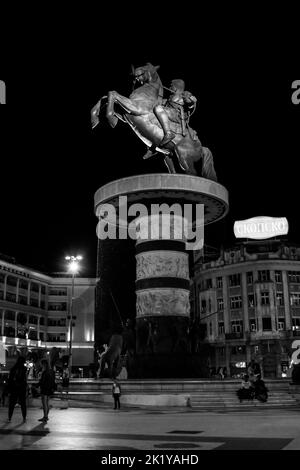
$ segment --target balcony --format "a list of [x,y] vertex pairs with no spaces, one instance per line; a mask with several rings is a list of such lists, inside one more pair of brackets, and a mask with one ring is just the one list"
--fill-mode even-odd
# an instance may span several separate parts
[[227,333],[225,334],[225,338],[226,340],[230,340],[243,339],[244,335],[241,331],[240,333]]

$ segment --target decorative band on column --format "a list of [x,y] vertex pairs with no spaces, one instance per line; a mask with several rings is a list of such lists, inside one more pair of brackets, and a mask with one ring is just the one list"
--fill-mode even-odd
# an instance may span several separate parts
[[136,274],[137,280],[148,278],[167,277],[175,277],[189,280],[189,259],[187,253],[175,251],[147,251],[136,255]]
[[180,289],[189,290],[190,284],[189,280],[179,278],[169,277],[156,277],[158,278],[153,278],[141,279],[136,281],[136,291],[147,289],[160,288],[176,288]]
[[190,317],[190,303],[189,298],[190,294],[189,290],[169,288],[158,288],[154,289],[149,289],[142,291],[137,291],[137,319],[143,317],[159,316],[163,317],[169,316]]

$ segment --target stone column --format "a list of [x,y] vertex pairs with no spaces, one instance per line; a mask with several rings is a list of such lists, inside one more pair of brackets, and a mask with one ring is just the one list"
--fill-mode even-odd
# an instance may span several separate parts
[[17,338],[18,328],[18,322],[17,318],[18,314],[18,311],[16,311],[15,314],[15,338]]
[[7,286],[7,279],[8,275],[5,275],[4,282],[4,294],[3,299],[6,300]]
[[39,314],[38,318],[37,329],[37,339],[39,342],[40,338],[40,318],[41,318]]
[[19,288],[20,280],[18,277],[17,281],[16,292],[16,302],[19,303]]
[[5,320],[5,309],[3,309],[2,312],[2,324],[1,331],[1,335],[4,336]]
[[185,250],[185,243],[183,239],[183,228],[184,218],[177,216],[171,216],[171,227],[170,236],[166,233],[167,225],[162,216],[147,216],[140,220],[140,231],[141,237],[136,244],[136,290],[137,300],[136,325],[137,339],[136,350],[138,355],[155,355],[159,357],[178,353],[189,352],[188,330],[190,315],[190,287],[188,254]]
[[286,326],[286,330],[291,330],[292,328],[292,323],[290,307],[290,303],[289,288],[287,271],[282,271],[283,292],[284,296],[284,304],[285,314]]

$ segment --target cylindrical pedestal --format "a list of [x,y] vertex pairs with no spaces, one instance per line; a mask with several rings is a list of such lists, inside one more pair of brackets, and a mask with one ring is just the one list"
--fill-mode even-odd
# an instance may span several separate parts
[[[154,237],[151,237],[147,240],[143,239],[138,241],[136,245],[136,259],[137,263],[136,280],[137,309],[136,322],[137,341],[136,346],[137,354],[169,354],[180,351],[188,353],[188,331],[190,311],[189,295],[190,295],[188,254],[186,253],[184,240],[179,240],[173,236],[176,231],[173,216],[171,225],[171,237],[164,239],[164,224],[163,217],[156,218],[149,216],[144,222],[157,232]],[[182,221],[177,221],[179,226]]]
[[[190,298],[189,257],[184,237],[190,231],[182,229],[185,221],[191,222],[184,208],[200,205],[205,207],[204,226],[222,219],[228,211],[228,195],[226,189],[216,182],[189,175],[152,174],[150,175],[137,175],[109,183],[98,190],[95,195],[95,212],[99,218],[105,214],[101,212],[101,207],[109,205],[116,209],[109,212],[107,219],[116,229],[111,230],[111,234],[122,239],[133,236],[134,230],[126,232],[127,221],[132,229],[132,220],[139,212],[140,237],[136,242],[136,355],[130,358],[132,369],[131,377],[142,378],[190,378],[203,376],[201,351],[191,352],[189,338],[190,316]],[[170,208],[175,203],[181,210],[165,214],[169,219],[168,224],[159,219],[163,214],[152,213],[152,205],[165,204]],[[110,316],[109,312],[98,309],[95,316],[106,318]],[[165,233],[171,223],[171,233]],[[198,249],[198,245],[194,248],[189,244],[189,250]],[[193,215],[193,223],[200,218]],[[119,277],[117,268],[114,276]]]

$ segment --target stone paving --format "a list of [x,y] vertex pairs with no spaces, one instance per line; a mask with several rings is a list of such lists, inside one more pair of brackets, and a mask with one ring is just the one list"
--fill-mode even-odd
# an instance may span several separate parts
[[0,450],[150,450],[154,451],[177,450],[195,451],[210,450],[300,450],[300,409],[286,410],[262,410],[227,412],[197,412],[192,410],[150,409],[136,409],[124,408],[118,411],[108,408],[85,408],[51,409],[48,424],[42,424],[37,420],[43,415],[39,408],[29,408],[27,422],[23,425],[20,408],[16,408],[11,423],[7,423],[7,408],[0,408]]

